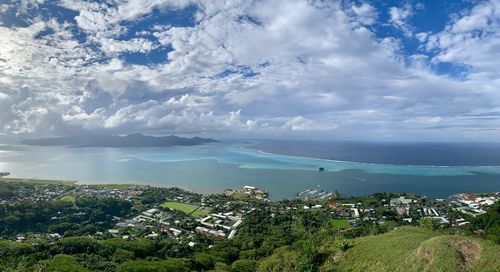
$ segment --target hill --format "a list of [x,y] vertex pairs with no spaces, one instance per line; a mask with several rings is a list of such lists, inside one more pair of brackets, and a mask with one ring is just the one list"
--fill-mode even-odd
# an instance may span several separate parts
[[47,138],[24,140],[21,144],[41,146],[61,146],[84,147],[153,147],[176,146],[190,146],[213,142],[217,142],[216,140],[208,138],[192,137],[194,138],[185,138],[172,135],[159,137],[145,135],[138,133],[125,136],[95,135],[85,135],[69,136],[54,138]]
[[338,263],[332,267],[336,271],[500,271],[500,260],[498,256],[500,245],[487,240],[459,235],[446,235],[420,228],[410,227],[400,227],[388,233],[376,236],[367,236],[352,240],[352,247],[346,251],[337,255]]

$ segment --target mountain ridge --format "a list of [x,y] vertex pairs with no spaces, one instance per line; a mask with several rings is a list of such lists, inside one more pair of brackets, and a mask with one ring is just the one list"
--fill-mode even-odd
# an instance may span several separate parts
[[173,135],[157,137],[138,133],[123,136],[103,135],[78,135],[58,137],[33,139],[24,140],[20,143],[27,145],[42,146],[60,146],[83,147],[154,147],[177,146],[190,146],[199,145],[212,142],[217,142],[216,140],[209,138],[194,137],[190,138],[186,138]]

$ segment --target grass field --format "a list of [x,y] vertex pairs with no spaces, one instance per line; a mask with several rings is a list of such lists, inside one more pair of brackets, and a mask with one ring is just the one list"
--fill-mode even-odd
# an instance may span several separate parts
[[210,212],[210,210],[206,208],[200,208],[196,210],[191,214],[191,215],[195,217],[203,217],[207,216]]
[[190,214],[196,217],[202,217],[208,214],[208,211],[207,211],[203,209],[199,209],[198,210],[199,206],[191,204],[176,202],[166,202],[159,205],[162,207],[168,208],[176,210],[183,212],[187,214]]
[[446,235],[420,228],[408,227],[402,227],[383,235],[362,237],[352,241],[352,248],[348,249],[340,258],[338,263],[335,267],[335,271],[500,271],[500,246],[490,241],[459,235]]
[[341,219],[332,219],[330,222],[331,226],[335,229],[349,229],[351,227],[348,221],[349,220]]

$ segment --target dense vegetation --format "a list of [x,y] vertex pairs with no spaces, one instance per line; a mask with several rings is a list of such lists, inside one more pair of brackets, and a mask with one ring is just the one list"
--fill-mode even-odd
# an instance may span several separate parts
[[[385,220],[376,222],[360,221],[354,228],[344,219],[340,219],[323,209],[286,209],[290,207],[312,204],[302,200],[287,200],[271,203],[254,200],[228,202],[230,197],[222,195],[215,195],[203,200],[216,211],[222,210],[220,202],[235,210],[243,209],[250,201],[254,211],[247,214],[234,239],[217,239],[194,233],[189,234],[189,239],[175,239],[164,237],[157,239],[136,238],[128,240],[111,236],[106,230],[116,224],[114,217],[127,217],[141,212],[149,207],[172,200],[174,196],[183,192],[179,189],[145,189],[141,197],[130,201],[117,198],[82,195],[66,195],[52,200],[36,201],[20,201],[0,206],[0,231],[5,240],[0,240],[0,271],[109,271],[132,272],[168,271],[408,271],[496,271],[500,269],[500,255],[499,234],[500,212],[498,203],[485,214],[472,219],[466,236],[449,227],[442,226],[431,220],[422,219],[419,227],[402,227],[395,214],[388,209],[377,209],[374,213],[384,216]],[[360,202],[369,205],[394,195],[378,194],[362,198],[351,198],[348,202]],[[14,241],[18,233],[34,233],[25,242]],[[65,236],[60,239],[50,239],[44,234],[56,232]],[[486,240],[479,238],[471,230],[482,228]],[[190,200],[199,204],[201,195],[189,195]],[[4,184],[5,192],[9,191],[9,185]],[[187,216],[179,210],[179,216]],[[95,232],[104,232],[96,237]]]
[[484,230],[484,237],[488,239],[494,240],[495,242],[500,244],[500,202],[498,202],[484,214],[475,218],[471,218],[472,224],[469,228],[469,232],[471,232],[475,229],[480,229]]
[[14,235],[20,232],[48,232],[65,233],[68,235],[83,235],[96,233],[96,231],[108,229],[114,225],[113,216],[125,216],[130,213],[132,206],[130,202],[124,200],[113,198],[99,198],[86,196],[77,198],[68,197],[53,201],[23,201],[10,205],[0,205],[0,232],[3,236]]

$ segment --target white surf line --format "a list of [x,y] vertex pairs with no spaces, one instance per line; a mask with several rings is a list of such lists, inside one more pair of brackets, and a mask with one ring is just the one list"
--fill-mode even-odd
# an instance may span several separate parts
[[240,149],[245,150],[252,152],[256,152],[264,155],[268,155],[277,156],[285,158],[303,158],[317,161],[321,161],[337,163],[342,163],[354,165],[382,166],[393,167],[404,167],[427,168],[432,169],[436,168],[447,169],[445,168],[455,169],[459,169],[469,171],[473,171],[477,169],[478,172],[483,173],[479,170],[485,169],[489,169],[500,168],[500,165],[437,165],[399,164],[394,164],[374,163],[364,162],[348,161],[328,159],[311,157],[294,155],[290,155],[275,153],[268,152],[257,149],[252,148],[251,145],[244,145],[239,147]]

